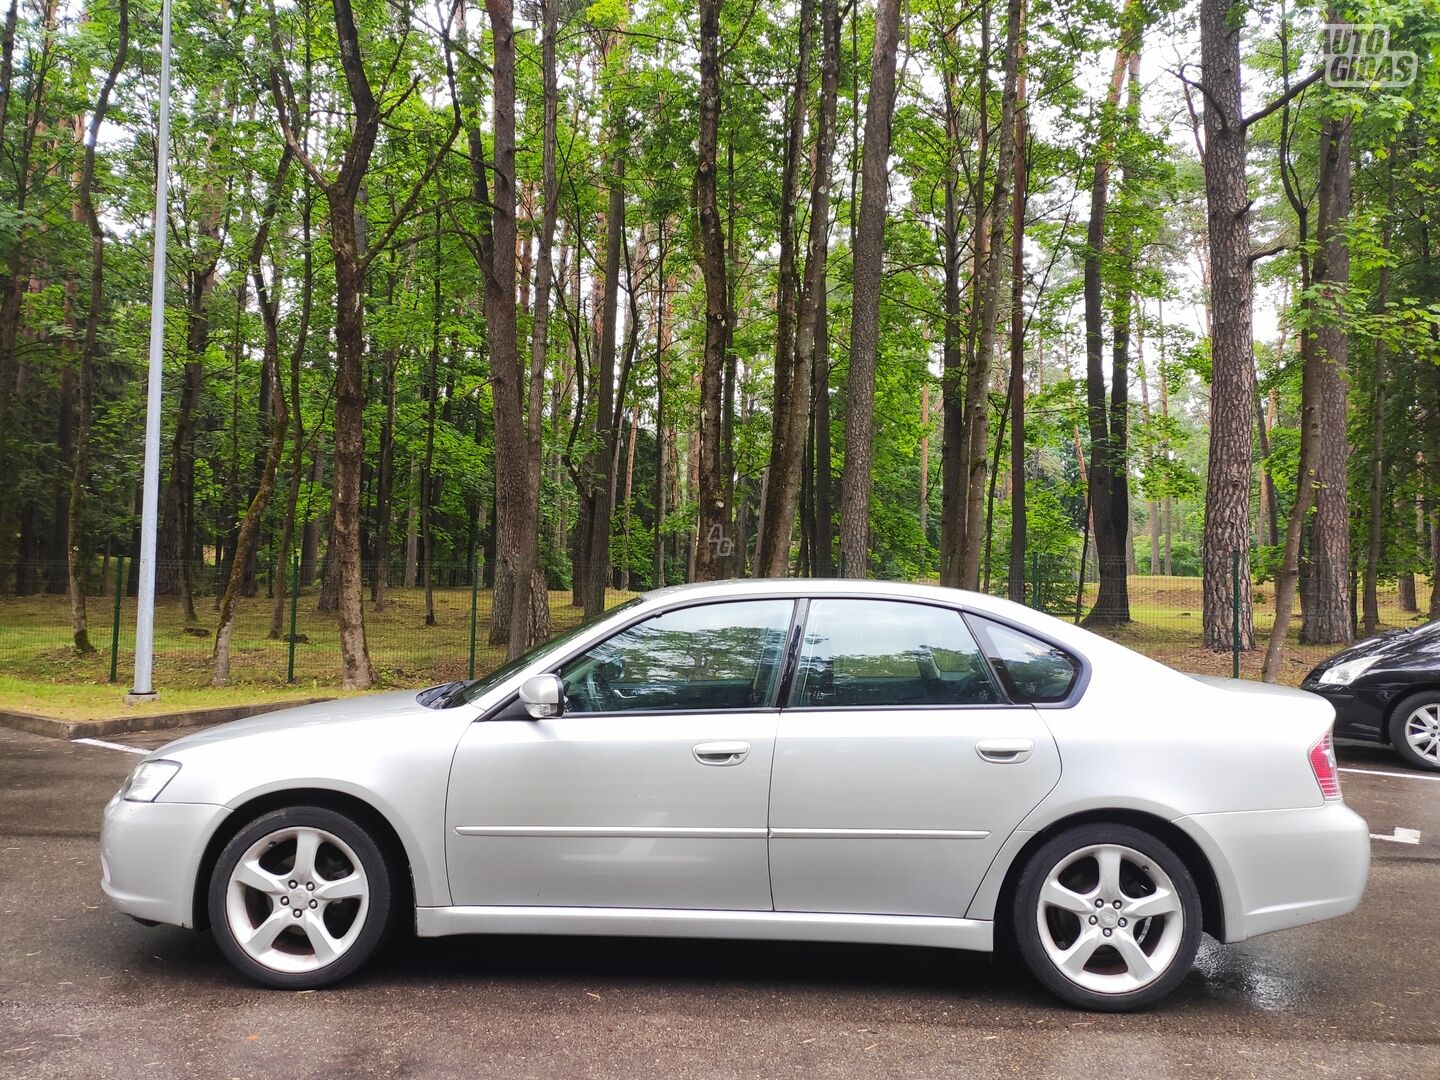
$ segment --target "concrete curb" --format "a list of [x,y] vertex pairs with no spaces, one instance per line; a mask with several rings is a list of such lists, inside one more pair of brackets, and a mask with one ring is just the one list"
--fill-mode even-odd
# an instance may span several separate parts
[[330,700],[322,697],[222,707],[146,715],[84,720],[66,720],[22,712],[0,711],[0,725],[36,735],[69,740],[73,739],[162,730],[192,726],[212,726],[255,715]]

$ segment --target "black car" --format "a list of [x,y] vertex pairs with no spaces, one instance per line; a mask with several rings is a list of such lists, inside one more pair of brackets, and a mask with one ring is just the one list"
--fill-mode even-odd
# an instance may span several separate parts
[[1301,688],[1326,697],[1336,709],[1335,737],[1392,745],[1411,765],[1440,772],[1440,620],[1422,626],[1385,633],[1357,643],[1327,659],[1310,672]]

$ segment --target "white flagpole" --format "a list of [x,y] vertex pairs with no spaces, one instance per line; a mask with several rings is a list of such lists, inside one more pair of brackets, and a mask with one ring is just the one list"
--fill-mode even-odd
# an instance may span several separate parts
[[134,681],[126,702],[153,700],[157,695],[153,685],[153,636],[159,485],[166,270],[171,39],[171,0],[163,0],[161,76],[156,156],[157,163],[155,224],[145,442],[142,489],[142,517],[140,543]]

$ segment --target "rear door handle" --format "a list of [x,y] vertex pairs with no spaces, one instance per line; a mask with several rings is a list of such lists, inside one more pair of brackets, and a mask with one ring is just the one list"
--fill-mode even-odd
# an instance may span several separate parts
[[729,766],[738,765],[746,759],[750,750],[750,743],[741,741],[720,741],[697,744],[691,750],[696,761],[703,765],[712,766]]
[[1034,741],[1027,739],[988,739],[976,743],[976,752],[983,761],[1000,764],[1023,762],[1030,757],[1034,749]]

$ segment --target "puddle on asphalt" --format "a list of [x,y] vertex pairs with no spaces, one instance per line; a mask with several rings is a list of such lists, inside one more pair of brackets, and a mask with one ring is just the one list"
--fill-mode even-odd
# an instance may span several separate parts
[[1273,958],[1260,957],[1239,948],[1204,941],[1196,958],[1193,970],[1203,977],[1211,994],[1218,999],[1238,1000],[1266,1011],[1280,1011],[1293,1008],[1305,997],[1305,977],[1296,971],[1282,971]]

